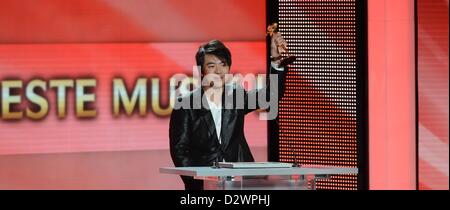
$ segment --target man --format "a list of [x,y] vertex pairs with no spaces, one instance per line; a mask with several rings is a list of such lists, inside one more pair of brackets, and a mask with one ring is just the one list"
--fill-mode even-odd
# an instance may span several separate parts
[[[225,75],[229,73],[232,62],[230,50],[221,42],[217,40],[213,40],[208,43],[201,46],[196,55],[197,66],[200,66],[202,77],[202,87],[195,90],[187,96],[177,99],[177,104],[181,104],[187,102],[190,108],[186,108],[175,105],[174,109],[171,115],[169,132],[171,157],[176,167],[199,166],[211,166],[219,161],[234,162],[253,162],[254,159],[244,135],[244,118],[246,114],[261,107],[258,104],[253,108],[248,105],[248,101],[251,96],[261,94],[256,91],[247,92],[243,91],[243,98],[238,98],[238,90],[234,86],[224,85],[227,83]],[[189,177],[182,176],[183,181],[187,190],[199,190],[203,189],[203,182]],[[236,99],[230,108],[225,99],[229,94]],[[198,101],[195,100],[196,96],[200,96],[201,100],[201,107],[197,109],[193,108]],[[244,106],[240,108],[235,105],[242,99]]]

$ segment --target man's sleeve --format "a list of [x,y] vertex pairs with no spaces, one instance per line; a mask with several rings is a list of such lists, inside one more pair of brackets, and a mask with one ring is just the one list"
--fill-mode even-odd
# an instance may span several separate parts
[[[263,92],[267,93],[267,87],[265,87],[260,90],[256,90],[256,89],[248,91],[245,91],[244,89],[244,110],[245,114],[247,114],[258,109],[260,109],[260,105],[258,101],[258,95],[263,93]],[[252,102],[250,101],[251,99],[252,101]],[[252,105],[255,104],[255,106]]]
[[190,149],[190,127],[189,116],[186,110],[181,108],[179,109],[173,109],[171,116],[169,129],[170,147],[170,151],[172,159],[176,167],[182,167],[191,166]]
[[270,100],[277,99],[276,102],[281,99],[283,93],[280,89],[280,86],[284,86],[286,84],[282,84],[284,80],[281,78],[284,77],[287,73],[287,71],[277,71],[277,73],[271,75],[277,75],[277,79],[279,79],[275,81],[279,84],[272,84],[271,86],[270,79],[271,78],[266,78],[266,85],[264,88],[260,89],[256,89],[248,91],[244,91],[244,110],[245,114],[247,114],[253,111],[260,109],[267,109],[270,107],[265,107],[261,104],[259,102],[259,97],[261,97],[265,96],[265,100],[266,102]]

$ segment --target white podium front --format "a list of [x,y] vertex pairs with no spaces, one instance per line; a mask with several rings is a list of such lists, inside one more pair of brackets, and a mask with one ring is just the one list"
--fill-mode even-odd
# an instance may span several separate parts
[[316,179],[327,179],[330,175],[347,174],[358,174],[358,168],[319,166],[305,166],[303,167],[277,168],[241,168],[237,169],[229,168],[197,167],[168,167],[160,168],[160,173],[189,176],[193,177],[196,179],[204,180],[204,189],[207,190],[316,190]]

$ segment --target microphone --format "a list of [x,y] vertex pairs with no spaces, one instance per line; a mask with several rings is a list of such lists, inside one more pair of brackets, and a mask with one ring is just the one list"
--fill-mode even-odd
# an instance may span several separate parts
[[294,149],[291,147],[289,147],[294,155],[294,162],[292,166],[293,167],[301,167],[301,164],[299,164],[297,158],[298,160],[298,156]]

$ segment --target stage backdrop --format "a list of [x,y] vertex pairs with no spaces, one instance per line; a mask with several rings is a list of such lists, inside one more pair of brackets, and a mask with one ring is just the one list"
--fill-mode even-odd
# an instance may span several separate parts
[[[169,99],[169,80],[174,74],[181,73],[191,74],[195,61],[194,57],[199,45],[212,39],[220,39],[231,49],[233,61],[231,72],[236,73],[265,73],[265,3],[259,0],[197,0],[193,1],[177,0],[77,0],[61,1],[57,0],[25,1],[6,0],[0,2],[0,73],[2,96],[9,94],[21,102],[11,103],[3,98],[0,125],[0,189],[67,189],[183,189],[181,182],[177,176],[159,174],[159,167],[172,165],[168,149]],[[137,110],[128,116],[123,109],[115,116],[113,104],[113,79],[121,79],[130,95],[137,80],[142,79],[146,81],[147,107],[141,116]],[[255,112],[246,117],[246,137],[257,160],[266,161],[266,121],[260,121]],[[95,103],[85,103],[85,109],[96,110],[95,117],[81,118],[77,110],[76,95],[83,91],[87,94],[95,93]],[[38,120],[31,120],[26,109],[37,112],[39,108],[30,104],[30,100],[44,98],[48,103],[49,112]],[[57,101],[57,88],[50,85],[63,78],[74,85],[66,89],[63,105]],[[34,90],[35,96],[27,97],[27,88],[35,83],[31,81],[39,81],[43,85]],[[87,79],[93,80],[95,88],[88,87],[77,89]],[[12,121],[10,113],[19,113]],[[6,110],[6,103],[15,108]]]

